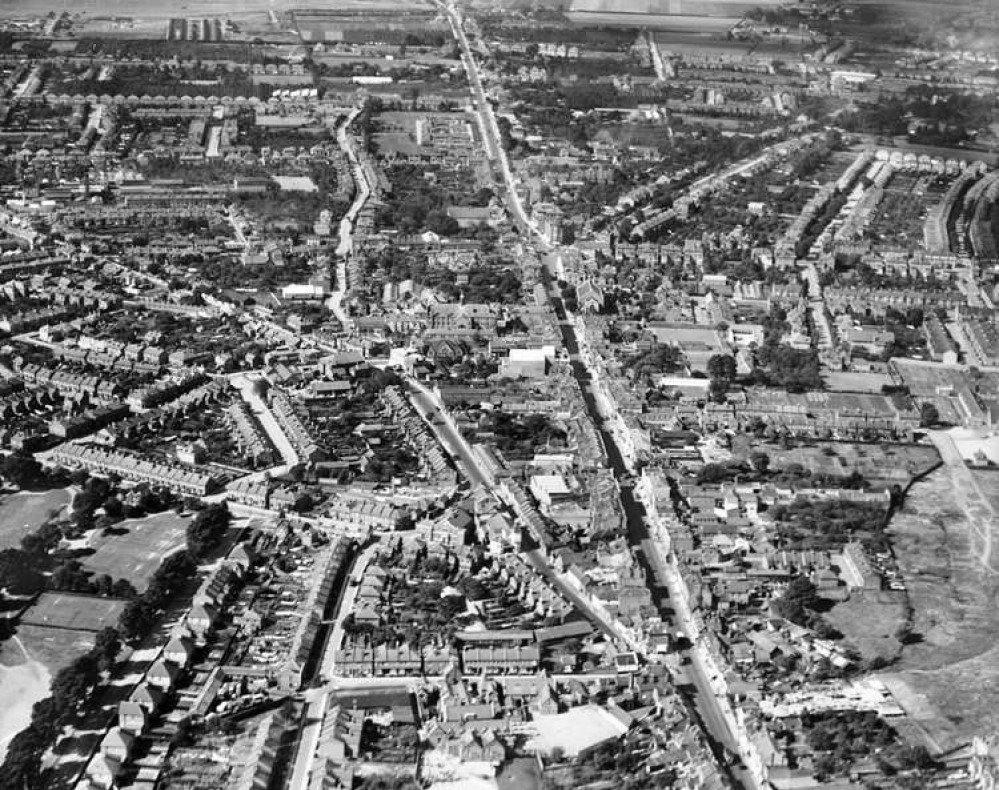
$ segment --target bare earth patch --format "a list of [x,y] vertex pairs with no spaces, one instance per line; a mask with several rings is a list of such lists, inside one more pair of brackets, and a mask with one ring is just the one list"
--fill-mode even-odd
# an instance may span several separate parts
[[32,706],[38,701],[48,696],[51,675],[49,669],[29,653],[19,638],[15,636],[5,642],[0,653],[0,699],[4,700],[0,712],[0,763],[4,759],[9,742],[16,734],[30,723]]
[[999,646],[999,577],[993,568],[996,559],[991,558],[991,530],[997,528],[979,491],[987,482],[972,479],[972,473],[959,463],[941,468],[911,488],[904,507],[895,515],[889,530],[913,609],[913,633],[919,641],[904,647],[898,670],[885,677],[902,695],[902,701],[930,741],[939,748],[949,748],[968,741],[971,736],[999,728]]

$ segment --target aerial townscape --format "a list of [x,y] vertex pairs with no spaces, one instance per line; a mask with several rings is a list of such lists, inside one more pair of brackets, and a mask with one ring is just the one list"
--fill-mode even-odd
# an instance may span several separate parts
[[996,0],[275,0],[2,0],[0,17],[0,790],[997,790],[999,781],[999,7]]

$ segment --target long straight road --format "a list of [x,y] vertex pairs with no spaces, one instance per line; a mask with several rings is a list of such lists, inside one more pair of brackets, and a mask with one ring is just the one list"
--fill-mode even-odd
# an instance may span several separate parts
[[[552,292],[550,280],[548,284],[559,322],[564,347],[570,356],[572,372],[578,381],[587,410],[602,437],[609,465],[619,482],[630,481],[630,473],[613,432],[607,428],[591,388],[591,376],[580,355],[574,325],[565,319],[564,307],[559,297]],[[739,753],[738,740],[720,701],[712,687],[710,671],[705,665],[700,650],[690,649],[683,652],[690,660],[688,673],[695,690],[690,698],[708,738],[716,747],[720,745],[732,753]],[[674,610],[662,603],[669,593],[656,583],[668,571],[657,561],[653,561],[654,554],[648,550],[651,543],[644,506],[637,499],[631,486],[627,484],[619,486],[622,507],[626,517],[629,541],[638,550],[637,555],[645,570],[663,621],[672,622],[675,628],[679,627]],[[748,770],[736,765],[731,770],[733,780],[744,788],[751,790],[758,785]]]
[[434,0],[447,15],[454,35],[462,51],[462,61],[472,89],[475,108],[487,153],[498,166],[506,188],[508,206],[516,224],[531,240],[543,246],[548,246],[546,241],[538,228],[528,217],[516,188],[516,184],[503,143],[495,113],[485,91],[474,54],[466,36],[459,13],[452,5],[441,0]]
[[267,434],[269,439],[281,455],[284,461],[284,466],[269,470],[271,476],[279,476],[285,473],[299,462],[297,452],[268,405],[254,389],[254,383],[262,377],[262,373],[252,377],[249,373],[238,373],[230,376],[230,382],[239,389],[242,397]]
[[422,417],[430,423],[430,427],[451,457],[457,461],[460,470],[474,486],[492,487],[488,475],[481,469],[480,464],[468,443],[455,428],[452,422],[444,412],[440,403],[434,395],[425,385],[413,378],[408,378],[407,382],[411,402]]
[[[462,51],[462,60],[471,85],[480,127],[488,139],[484,141],[487,151],[499,164],[507,194],[507,203],[516,224],[528,243],[547,250],[550,246],[524,211],[506,155],[493,110],[483,87],[477,64],[463,28],[458,11],[443,0],[434,1],[447,14],[455,37]],[[592,377],[581,358],[574,327],[567,321],[563,305],[549,277],[545,276],[545,284],[558,316],[564,346],[568,352],[573,373],[578,381],[586,407],[604,442],[610,467],[620,483],[630,480],[630,474],[614,435],[605,425],[591,387]],[[729,750],[738,753],[737,740],[721,703],[711,687],[708,671],[697,649],[690,652],[692,670],[690,674],[696,691],[691,700],[707,736],[715,746],[722,745]],[[623,485],[619,488],[623,510],[626,516],[630,543],[637,548],[647,545],[650,538],[647,526],[645,509],[635,497],[630,485]],[[744,788],[755,788],[757,783],[748,770],[737,768],[732,771],[732,780]],[[651,584],[656,577],[644,551],[637,553],[644,566]],[[674,620],[672,609],[659,607],[665,619]],[[653,589],[654,598],[661,603],[663,590]]]

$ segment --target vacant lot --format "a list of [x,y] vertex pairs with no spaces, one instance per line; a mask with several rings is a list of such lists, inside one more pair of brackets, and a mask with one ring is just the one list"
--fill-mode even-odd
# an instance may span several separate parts
[[930,446],[890,444],[865,444],[834,442],[816,442],[807,446],[800,446],[785,450],[778,445],[753,446],[765,452],[770,456],[772,468],[777,469],[796,463],[816,474],[824,474],[845,477],[855,471],[861,473],[873,486],[889,486],[897,484],[904,488],[912,478],[926,471],[940,460],[936,449]]
[[111,534],[95,533],[90,544],[95,553],[83,559],[85,568],[97,574],[107,574],[116,579],[125,578],[142,592],[159,566],[163,558],[184,547],[186,543],[185,534],[188,518],[170,511],[141,519],[124,521],[114,527]]
[[844,602],[836,604],[824,617],[844,635],[844,643],[856,649],[866,662],[879,657],[889,661],[897,657],[903,645],[894,636],[905,620],[905,609],[904,598],[898,594],[886,592],[855,596]]
[[57,489],[40,493],[22,492],[6,496],[0,504],[0,549],[18,547],[23,537],[35,531],[44,523],[61,512],[71,502],[71,493],[69,489]]
[[501,790],[535,790],[541,786],[541,779],[537,761],[530,758],[516,758],[503,765],[497,777],[498,785]]
[[982,563],[986,524],[979,511],[984,503],[966,497],[969,471],[960,463],[940,469],[913,486],[903,508],[894,517],[889,530],[913,609],[913,631],[919,641],[904,648],[898,670],[889,677],[911,701],[912,714],[932,743],[944,749],[961,743],[977,733],[995,730],[999,723],[999,576],[991,565]]

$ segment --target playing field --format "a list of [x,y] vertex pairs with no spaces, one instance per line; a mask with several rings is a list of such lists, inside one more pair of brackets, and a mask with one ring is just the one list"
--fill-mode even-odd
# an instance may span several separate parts
[[114,526],[114,532],[125,530],[124,534],[94,534],[90,545],[96,552],[83,560],[85,567],[96,574],[107,574],[116,579],[125,577],[142,593],[163,559],[186,545],[185,533],[188,520],[188,516],[181,516],[171,511],[140,519],[124,521]]
[[96,633],[108,626],[114,626],[127,603],[125,600],[72,593],[48,592],[41,594],[21,618],[21,624],[57,629]]
[[35,531],[52,516],[56,514],[69,504],[71,498],[70,489],[57,489],[40,493],[22,492],[8,496],[0,503],[0,549],[18,547],[23,537]]

